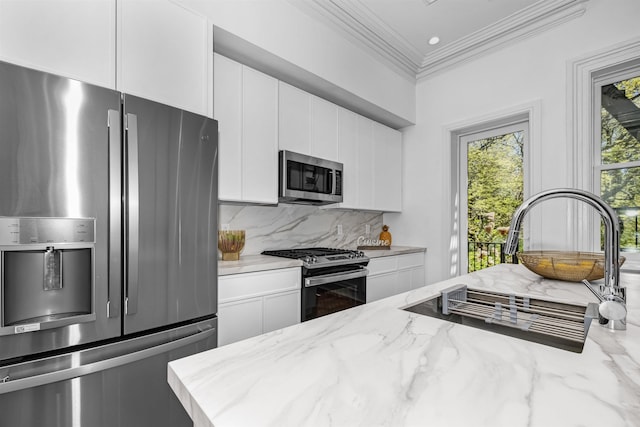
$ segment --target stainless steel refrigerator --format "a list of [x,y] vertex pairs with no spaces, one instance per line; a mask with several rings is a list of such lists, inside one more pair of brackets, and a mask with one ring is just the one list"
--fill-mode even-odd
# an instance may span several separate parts
[[13,426],[182,426],[193,425],[166,382],[167,361],[217,346],[217,121],[119,92],[0,62],[0,425]]

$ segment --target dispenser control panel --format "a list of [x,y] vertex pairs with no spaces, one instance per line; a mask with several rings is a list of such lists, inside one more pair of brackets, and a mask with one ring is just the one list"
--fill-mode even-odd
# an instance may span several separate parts
[[33,244],[62,243],[95,243],[95,218],[47,218],[25,217],[0,217],[0,246],[5,245],[24,245]]

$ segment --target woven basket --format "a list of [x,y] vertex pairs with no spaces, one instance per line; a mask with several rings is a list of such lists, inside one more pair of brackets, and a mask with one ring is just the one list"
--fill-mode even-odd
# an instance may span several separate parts
[[[600,279],[604,277],[604,253],[560,251],[551,251],[543,250],[541,251],[530,251],[518,252],[517,256],[520,262],[527,268],[533,272],[546,278],[574,282],[580,282],[585,279],[590,281]],[[622,255],[619,259],[620,266],[624,263],[625,259]]]
[[238,261],[240,253],[244,247],[245,243],[245,230],[220,230],[218,233],[218,247],[222,254],[222,260],[227,261]]

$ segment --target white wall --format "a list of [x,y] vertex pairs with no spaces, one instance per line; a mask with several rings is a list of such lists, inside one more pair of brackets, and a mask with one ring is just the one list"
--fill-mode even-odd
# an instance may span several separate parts
[[[640,36],[640,27],[636,19],[640,16],[640,0],[590,0],[585,15],[550,30],[478,59],[419,82],[416,91],[416,125],[404,131],[403,214],[384,215],[384,220],[394,231],[394,241],[406,245],[426,246],[429,250],[427,261],[427,284],[450,277],[448,253],[450,242],[450,183],[451,165],[450,142],[447,131],[453,124],[473,121],[496,112],[505,112],[511,107],[534,103],[539,106],[539,135],[535,136],[533,149],[540,157],[532,166],[532,193],[549,188],[572,186],[572,176],[568,168],[571,160],[567,152],[571,142],[567,140],[571,117],[566,114],[572,99],[568,99],[567,74],[571,63],[603,49]],[[536,208],[541,218],[542,228],[534,231],[533,245],[548,248],[565,249],[569,240],[566,207],[563,201],[550,201]]]
[[173,0],[207,16],[212,24],[304,70],[317,76],[329,85],[333,85],[375,105],[411,123],[415,123],[415,81],[391,69],[379,60],[348,41],[334,29],[307,15],[287,0]]

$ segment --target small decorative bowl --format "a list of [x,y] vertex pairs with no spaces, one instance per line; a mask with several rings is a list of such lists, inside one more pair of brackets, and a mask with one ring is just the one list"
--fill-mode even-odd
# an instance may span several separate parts
[[240,253],[244,247],[245,243],[245,230],[220,230],[218,233],[218,248],[222,254],[222,260],[227,261],[238,261]]
[[[600,279],[604,277],[604,254],[602,253],[567,251],[554,251],[542,250],[540,251],[525,251],[517,253],[517,257],[524,266],[533,272],[546,278],[574,282],[580,282],[585,279],[590,281]],[[620,256],[619,261],[619,266],[624,263],[626,257]]]

